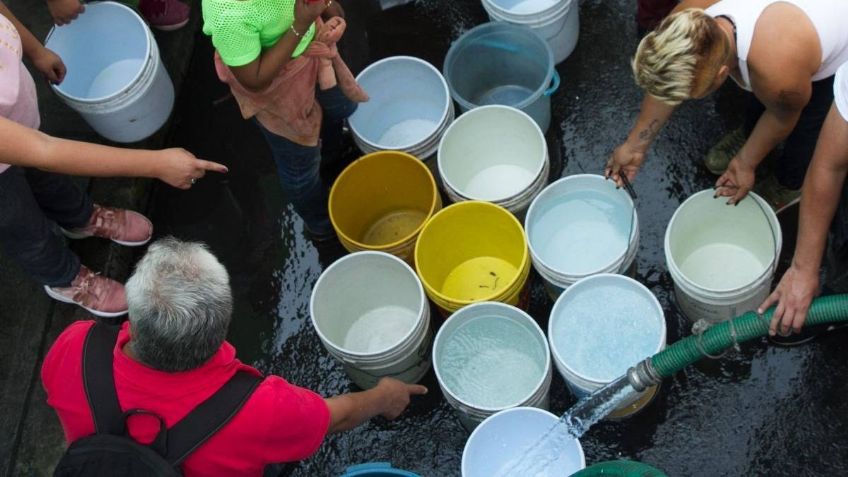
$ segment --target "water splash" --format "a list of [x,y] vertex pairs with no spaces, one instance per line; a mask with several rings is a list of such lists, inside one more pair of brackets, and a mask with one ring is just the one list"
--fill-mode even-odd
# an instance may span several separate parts
[[593,425],[637,393],[626,378],[623,376],[592,394],[583,398],[562,415],[560,419],[544,434],[536,441],[518,454],[517,458],[504,465],[495,477],[547,477],[556,473],[551,464],[557,460],[571,441],[579,438]]

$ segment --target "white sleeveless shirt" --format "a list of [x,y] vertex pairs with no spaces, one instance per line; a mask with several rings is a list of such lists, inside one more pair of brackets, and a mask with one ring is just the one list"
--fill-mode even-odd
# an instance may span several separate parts
[[731,19],[736,25],[736,33],[737,53],[742,82],[736,81],[741,87],[751,92],[750,77],[747,60],[753,38],[755,26],[763,11],[772,4],[782,2],[796,6],[805,13],[818,33],[822,52],[822,64],[811,79],[815,81],[832,76],[842,64],[848,62],[848,9],[848,0],[722,0],[706,9],[706,13],[712,17],[725,16]]

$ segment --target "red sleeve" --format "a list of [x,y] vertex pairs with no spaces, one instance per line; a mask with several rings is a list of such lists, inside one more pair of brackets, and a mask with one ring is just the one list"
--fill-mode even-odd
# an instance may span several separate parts
[[293,385],[278,376],[270,376],[263,382],[262,387],[270,388],[273,394],[268,413],[264,455],[269,463],[290,462],[307,458],[317,451],[328,431],[330,422],[330,412],[323,398],[310,390]]
[[82,351],[86,335],[95,322],[90,320],[74,322],[66,328],[51,347],[44,359],[41,371],[42,384],[48,397],[47,402],[56,412],[62,425],[67,442],[72,442],[78,438],[92,434],[94,430],[94,425],[85,394],[82,379]]

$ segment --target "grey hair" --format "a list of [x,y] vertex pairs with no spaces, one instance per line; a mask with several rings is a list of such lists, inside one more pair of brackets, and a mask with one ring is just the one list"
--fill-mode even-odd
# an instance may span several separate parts
[[151,245],[125,286],[128,304],[132,351],[141,362],[156,369],[169,372],[185,371],[199,367],[215,354],[225,340],[232,313],[232,296],[227,270],[202,243],[179,241],[171,236],[157,241]]

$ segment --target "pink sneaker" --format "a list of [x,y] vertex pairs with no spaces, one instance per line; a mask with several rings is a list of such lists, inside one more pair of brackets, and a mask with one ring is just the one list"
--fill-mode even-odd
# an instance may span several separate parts
[[126,314],[128,310],[124,286],[116,281],[92,272],[86,266],[81,266],[78,275],[72,282],[70,287],[44,287],[47,294],[52,298],[65,303],[76,304],[96,316],[109,318],[116,317]]
[[62,229],[64,235],[72,239],[80,239],[94,236],[109,239],[119,244],[127,246],[138,246],[146,244],[152,237],[153,227],[151,222],[143,215],[129,210],[103,207],[96,204],[88,225],[82,228],[69,230]]
[[169,31],[176,30],[186,25],[189,20],[190,7],[184,3],[177,0],[139,0],[138,9],[150,26],[165,31]]

